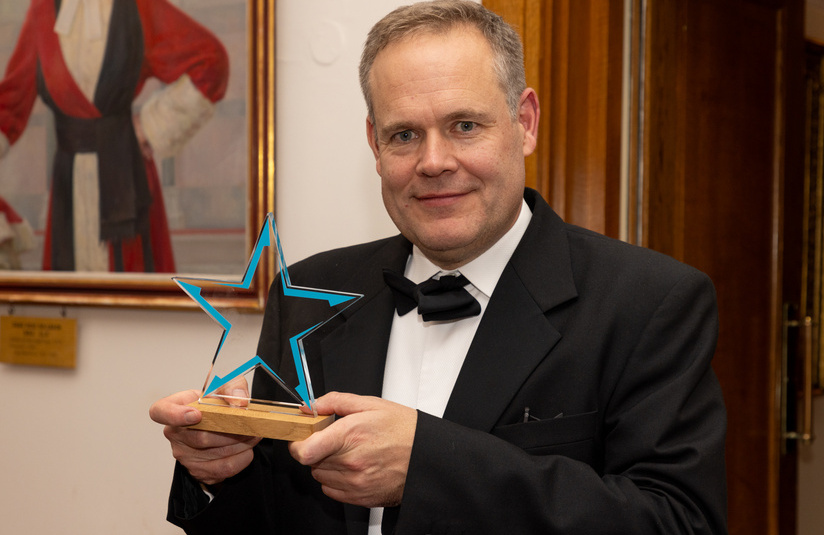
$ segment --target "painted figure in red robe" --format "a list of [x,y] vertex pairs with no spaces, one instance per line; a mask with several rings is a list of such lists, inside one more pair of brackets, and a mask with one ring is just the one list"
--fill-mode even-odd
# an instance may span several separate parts
[[[54,114],[57,140],[44,245],[43,270],[172,272],[176,271],[160,183],[153,158],[174,155],[212,115],[216,102],[224,96],[228,80],[228,58],[224,47],[212,33],[165,0],[32,0],[18,40],[0,85],[0,158],[22,134],[38,94]],[[131,107],[147,79],[155,77],[165,85],[147,100],[136,117]]]

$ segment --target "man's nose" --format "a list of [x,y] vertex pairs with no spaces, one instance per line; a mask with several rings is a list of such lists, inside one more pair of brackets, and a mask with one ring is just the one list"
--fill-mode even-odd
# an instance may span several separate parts
[[438,176],[445,172],[451,172],[457,170],[457,160],[454,153],[454,145],[440,133],[427,133],[423,141],[420,146],[420,151],[417,168],[417,172],[422,175],[434,177]]

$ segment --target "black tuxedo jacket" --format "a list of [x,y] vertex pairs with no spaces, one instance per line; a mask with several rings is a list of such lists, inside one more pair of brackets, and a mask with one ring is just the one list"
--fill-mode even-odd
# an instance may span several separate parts
[[[717,335],[715,295],[711,282],[700,272],[664,256],[564,223],[533,190],[524,194],[534,217],[499,281],[467,355],[442,419],[420,412],[402,504],[384,513],[384,532],[402,534],[446,533],[489,534],[563,533],[568,534],[726,533],[725,411],[719,386],[710,365]],[[363,293],[364,297],[309,338],[305,346],[316,396],[332,390],[379,396],[381,391],[385,357],[394,308],[392,296],[381,275],[385,266],[402,272],[412,248],[401,236],[320,254],[290,268],[293,284]],[[291,459],[283,442],[263,441],[251,466],[229,481],[206,508],[184,471],[178,467],[170,501],[169,519],[192,533],[366,534],[368,510],[338,503],[324,496],[306,468]],[[299,332],[293,316],[280,318],[278,303],[284,300],[279,285],[272,286],[260,344],[260,355],[277,363],[285,334]],[[287,374],[292,356],[286,352],[281,370]],[[269,387],[256,379],[254,397]],[[523,422],[527,406],[532,417]]]

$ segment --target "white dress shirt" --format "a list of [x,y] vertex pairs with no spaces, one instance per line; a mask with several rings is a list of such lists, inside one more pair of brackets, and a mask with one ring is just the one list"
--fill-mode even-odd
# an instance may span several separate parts
[[[469,348],[499,278],[526,230],[532,217],[529,207],[523,201],[520,212],[514,226],[487,251],[458,270],[444,271],[427,259],[415,246],[403,274],[417,285],[431,277],[459,273],[463,275],[471,282],[466,288],[478,300],[482,312],[477,316],[457,320],[424,322],[421,316],[414,310],[401,317],[395,312],[389,340],[382,391],[382,398],[414,408],[438,417],[442,417]],[[383,509],[375,508],[370,513],[369,535],[379,535]]]

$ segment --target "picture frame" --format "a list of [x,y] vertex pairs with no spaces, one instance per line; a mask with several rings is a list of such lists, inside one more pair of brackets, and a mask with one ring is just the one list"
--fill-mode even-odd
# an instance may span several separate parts
[[[245,177],[235,178],[246,185],[240,201],[219,206],[228,212],[239,205],[246,213],[239,217],[236,210],[231,216],[239,218],[243,227],[230,230],[190,227],[177,231],[180,243],[205,243],[199,251],[194,244],[186,249],[191,259],[188,263],[178,261],[177,243],[173,243],[178,267],[175,273],[130,273],[55,271],[43,271],[36,269],[0,270],[0,301],[7,304],[80,305],[98,306],[189,309],[198,306],[172,282],[172,276],[189,274],[230,279],[241,277],[262,224],[268,213],[274,211],[275,93],[275,2],[271,0],[228,0],[196,4],[185,0],[168,0],[171,4],[183,11],[190,9],[224,9],[214,17],[216,29],[203,24],[219,38],[222,30],[238,24],[238,9],[245,10],[246,40],[225,45],[229,52],[230,70],[235,80],[245,81],[246,86],[225,106],[235,113],[245,113],[246,140],[238,154],[232,156],[246,162]],[[216,306],[252,311],[262,310],[268,288],[274,276],[274,266],[270,259],[262,259],[250,288],[212,303]],[[198,263],[216,248],[209,239],[232,233],[238,243],[236,264],[220,264],[220,271],[210,270]],[[220,199],[195,208],[201,218],[210,216],[210,206],[224,202]],[[207,146],[186,148],[192,154],[208,155],[216,152]],[[214,137],[197,132],[191,142],[192,146],[199,141],[215,143]],[[197,175],[194,179],[221,183],[226,175],[214,176]],[[238,61],[231,51],[243,48],[245,42],[246,61]],[[157,161],[158,171],[162,172],[175,162]],[[38,161],[33,167],[51,172],[51,167]],[[212,121],[220,115],[222,103],[218,102]],[[152,88],[149,82],[135,103]],[[0,26],[4,26],[3,16],[9,14],[0,9]],[[176,236],[176,230],[169,218],[173,242]],[[20,11],[11,15],[20,20]],[[9,155],[17,148],[12,146]]]

